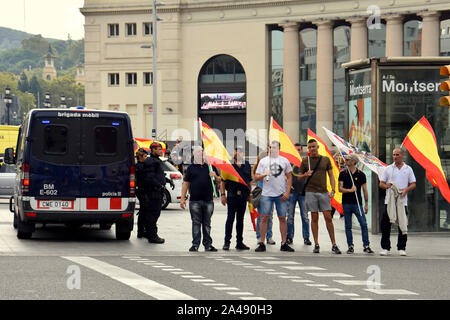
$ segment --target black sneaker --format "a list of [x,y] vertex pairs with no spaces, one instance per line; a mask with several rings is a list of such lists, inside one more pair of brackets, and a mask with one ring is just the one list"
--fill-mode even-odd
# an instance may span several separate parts
[[286,241],[287,244],[292,244],[293,243],[293,239],[291,238],[287,238]]
[[370,254],[373,254],[374,252],[369,246],[365,246],[363,252]]
[[294,249],[290,247],[287,243],[285,243],[281,245],[280,251],[292,252],[296,251]]
[[332,252],[336,254],[341,254],[341,252],[337,246],[338,245],[333,245],[332,248]]
[[320,253],[320,246],[319,245],[315,245],[313,252],[314,253]]
[[160,237],[156,235],[157,236],[150,237],[148,238],[148,242],[151,243],[162,244],[166,241],[162,238],[160,238]]
[[210,247],[206,248],[205,249],[206,252],[217,252],[218,250],[214,247],[211,245]]
[[260,242],[258,246],[255,250],[255,252],[264,252],[266,251],[266,247],[264,243],[262,242]]
[[243,243],[238,243],[235,248],[238,250],[249,250],[250,248]]
[[309,238],[305,238],[307,239],[304,239],[304,244],[307,245],[312,245],[311,240],[310,242]]
[[230,244],[231,243],[227,242],[223,245],[223,249],[222,247],[223,250],[228,251],[230,248]]
[[198,251],[198,247],[194,245],[188,250],[191,252],[197,252]]
[[354,252],[354,247],[353,246],[349,246],[348,251],[347,249],[347,254],[353,254]]

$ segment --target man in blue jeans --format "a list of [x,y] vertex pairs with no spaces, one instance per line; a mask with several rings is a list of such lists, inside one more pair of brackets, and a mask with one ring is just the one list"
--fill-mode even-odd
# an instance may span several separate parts
[[272,213],[273,206],[275,205],[280,224],[280,230],[282,241],[280,250],[283,251],[293,252],[295,250],[286,243],[287,231],[286,214],[287,216],[287,202],[289,198],[292,181],[292,169],[290,163],[286,158],[279,155],[280,145],[279,141],[271,141],[269,155],[260,161],[256,170],[255,179],[257,181],[263,180],[262,194],[260,200],[260,215],[262,216],[260,226],[260,231],[261,241],[255,251],[260,252],[266,251],[266,247],[264,243],[269,217]]
[[[293,244],[294,235],[295,227],[294,229],[295,219],[295,209],[297,202],[300,210],[300,215],[302,223],[302,234],[305,245],[310,245],[312,244],[309,238],[310,233],[308,228],[310,228],[308,214],[306,210],[305,203],[305,197],[302,193],[304,188],[305,180],[298,179],[299,173],[299,167],[293,165],[292,168],[293,179],[291,192],[288,202],[287,231],[287,244]],[[302,151],[302,147],[300,143],[295,143],[295,148],[301,156]]]
[[210,172],[208,166],[204,161],[203,148],[197,145],[193,151],[194,163],[189,166],[186,171],[182,188],[182,192],[180,205],[183,210],[186,206],[186,194],[188,190],[190,195],[189,204],[189,210],[191,215],[192,225],[192,237],[193,235],[192,247],[188,250],[192,252],[197,252],[200,244],[203,231],[203,244],[206,251],[214,252],[218,250],[212,246],[212,239],[210,235],[211,227],[211,217],[214,210],[213,193],[213,189],[211,181],[212,176],[218,184],[220,182],[220,178],[215,170]]
[[[364,252],[372,254],[373,252],[369,245],[368,229],[365,215],[368,211],[368,193],[366,183],[366,175],[361,171],[355,167],[359,160],[356,155],[345,155],[345,163],[348,169],[341,172],[338,179],[339,183],[339,190],[342,194],[342,202],[344,213],[346,238],[347,238],[348,247],[347,254],[354,254],[354,247],[352,233],[352,215],[355,214],[360,225],[361,229]],[[363,188],[365,204],[363,210],[362,203],[361,190]],[[357,193],[358,199],[355,197]]]

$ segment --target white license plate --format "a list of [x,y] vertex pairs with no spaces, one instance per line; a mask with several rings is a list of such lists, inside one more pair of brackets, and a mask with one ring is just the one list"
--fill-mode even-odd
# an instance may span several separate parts
[[66,210],[74,209],[74,200],[38,200],[38,209],[45,210],[49,210],[68,209]]

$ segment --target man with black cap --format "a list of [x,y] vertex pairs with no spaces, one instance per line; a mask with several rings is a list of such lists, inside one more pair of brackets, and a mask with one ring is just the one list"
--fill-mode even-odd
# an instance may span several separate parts
[[[233,224],[236,216],[236,250],[250,250],[243,242],[243,225],[246,208],[251,192],[251,185],[252,177],[250,163],[244,159],[244,149],[240,146],[236,146],[234,153],[234,160],[233,167],[247,184],[247,187],[241,183],[224,178],[221,183],[221,203],[228,206],[227,213],[227,218],[225,228],[225,237],[223,250],[229,250],[232,233]],[[224,193],[226,189],[227,194]]]
[[144,160],[144,183],[147,197],[146,198],[145,212],[146,220],[145,218],[146,225],[145,229],[148,242],[161,244],[165,242],[165,240],[159,237],[157,233],[157,221],[161,212],[161,208],[162,198],[166,181],[165,175],[162,162],[159,157],[162,155],[162,148],[161,144],[157,142],[153,142],[150,147],[150,155]]

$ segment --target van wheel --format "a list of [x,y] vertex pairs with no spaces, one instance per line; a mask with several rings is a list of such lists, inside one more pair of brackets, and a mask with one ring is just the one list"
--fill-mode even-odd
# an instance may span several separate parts
[[20,239],[30,239],[34,230],[35,226],[34,223],[29,223],[21,221],[19,217],[17,217],[17,238]]
[[13,225],[14,229],[17,229],[18,227],[18,218],[16,214],[14,212]]
[[30,232],[26,232],[18,231],[17,234],[17,238],[20,239],[31,239],[32,235],[32,233]]
[[170,195],[168,191],[166,190],[164,190],[162,198],[162,202],[161,207],[162,210],[166,209],[168,205],[170,202]]
[[121,232],[117,232],[116,230],[116,239],[119,240],[129,240],[131,235],[131,231]]

